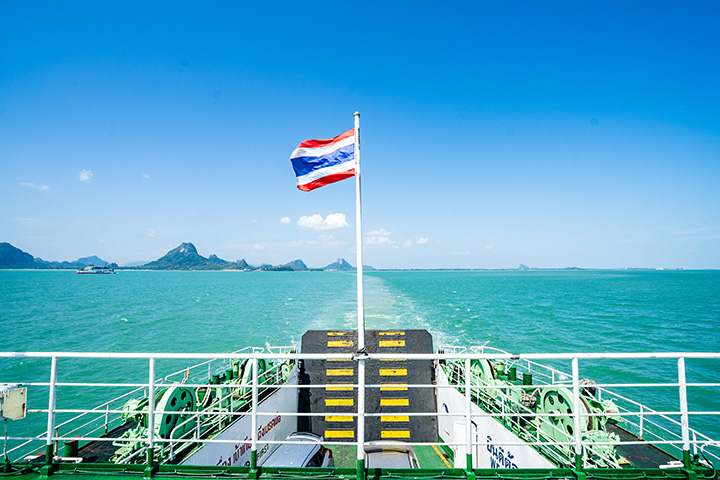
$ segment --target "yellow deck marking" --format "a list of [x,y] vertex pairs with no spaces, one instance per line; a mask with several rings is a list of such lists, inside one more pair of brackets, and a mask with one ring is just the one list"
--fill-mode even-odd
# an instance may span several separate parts
[[326,398],[325,401],[325,405],[328,406],[353,406],[355,401],[351,398],[347,399],[330,399]]
[[354,430],[325,430],[325,438],[354,438]]
[[327,341],[327,346],[330,347],[350,347],[354,346],[354,342],[351,340],[336,340],[332,341]]
[[404,391],[408,390],[408,386],[400,386],[404,384],[387,384],[390,386],[386,386],[380,387],[381,392],[382,391]]
[[379,332],[379,335],[384,336],[393,336],[397,335],[404,336],[406,332],[402,331],[395,331],[393,332]]
[[348,368],[350,369],[327,369],[326,372],[326,376],[349,376],[353,375],[354,371],[352,368]]
[[397,399],[380,399],[380,405],[383,406],[409,406],[409,399],[405,399],[399,398]]
[[325,390],[328,391],[352,391],[354,387],[351,385],[343,385],[341,386],[326,386]]
[[405,340],[380,340],[379,343],[379,347],[404,347],[405,345]]
[[381,438],[410,438],[410,432],[406,430],[402,430],[398,431],[381,431]]
[[346,359],[328,359],[325,361],[340,362],[349,362],[352,360]]
[[345,332],[327,332],[327,336],[343,336],[347,333]]
[[409,416],[399,415],[397,416],[381,416],[381,422],[409,422]]
[[388,362],[393,361],[400,362],[404,362],[408,360],[406,359],[400,358],[396,359],[392,359],[386,358],[384,359],[379,359],[379,361],[383,361]]
[[453,468],[450,464],[445,457],[435,445],[432,446],[435,451],[440,457],[448,468]]
[[353,421],[353,417],[351,416],[326,416],[325,419],[326,422],[340,422]]
[[379,372],[380,376],[407,376],[407,369],[402,369],[398,368],[396,369],[380,369]]

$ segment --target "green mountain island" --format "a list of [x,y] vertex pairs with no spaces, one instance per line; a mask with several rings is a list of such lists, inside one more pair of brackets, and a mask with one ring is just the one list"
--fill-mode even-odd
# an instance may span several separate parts
[[[298,259],[282,265],[275,266],[268,264],[257,266],[250,265],[243,259],[233,262],[222,259],[213,254],[206,258],[199,254],[193,243],[185,242],[170,251],[162,257],[149,263],[133,266],[137,268],[151,270],[229,270],[252,271],[308,271],[312,270],[335,271],[352,271],[356,269],[342,258],[323,268],[317,269],[310,269],[302,260]],[[112,268],[119,269],[118,265],[114,263],[109,263],[96,256],[84,257],[72,262],[47,262],[21,250],[8,243],[0,243],[0,269],[81,269],[88,265],[101,266],[106,265]],[[371,267],[365,266],[364,269],[375,270]]]
[[34,256],[21,250],[6,242],[0,243],[0,269],[82,269],[89,265],[98,266],[107,266],[111,268],[118,268],[117,264],[107,262],[96,256],[84,257],[74,261],[50,262]]
[[[154,270],[241,270],[248,271],[252,270],[271,271],[311,271],[302,260],[298,259],[282,265],[275,266],[268,264],[257,266],[250,266],[244,258],[235,262],[226,261],[212,254],[207,258],[199,254],[195,246],[191,243],[183,243],[162,257],[138,268]],[[336,271],[348,271],[356,269],[343,259],[338,259],[337,261],[323,268],[313,270]]]

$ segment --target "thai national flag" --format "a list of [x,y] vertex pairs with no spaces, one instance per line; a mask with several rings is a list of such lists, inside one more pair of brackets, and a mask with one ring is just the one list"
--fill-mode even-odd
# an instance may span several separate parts
[[331,139],[323,140],[308,140],[299,144],[290,157],[297,179],[299,190],[307,191],[354,176],[355,172],[355,130],[351,129]]

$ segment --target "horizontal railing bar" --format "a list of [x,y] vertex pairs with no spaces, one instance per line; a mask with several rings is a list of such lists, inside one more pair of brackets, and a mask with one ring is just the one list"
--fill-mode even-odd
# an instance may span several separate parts
[[[500,418],[509,417],[543,418],[558,417],[574,417],[574,413],[538,413],[498,412],[496,413],[475,413],[471,414],[471,418],[486,417],[496,417]],[[364,416],[389,416],[396,415],[413,416],[466,417],[465,413],[418,412],[412,412],[374,413],[366,412]],[[274,416],[278,415],[297,416],[330,416],[334,415],[357,416],[358,412],[330,412],[310,414],[311,413],[286,412],[258,412],[257,416]],[[595,413],[587,414],[583,413],[582,418],[594,416],[601,417],[608,415],[603,413]],[[238,414],[243,415],[251,412],[241,412]],[[163,412],[166,413],[177,414],[177,412]],[[680,412],[674,412],[674,414],[679,416]],[[632,414],[623,414],[627,416]],[[217,413],[219,415],[224,413]]]
[[[681,411],[663,411],[649,410],[635,411],[626,410],[615,412],[582,412],[581,417],[634,416],[643,416],[647,417],[680,415]],[[527,410],[521,411],[493,412],[472,413],[472,417],[483,416],[520,416],[527,417],[538,416],[573,417],[574,413],[563,413],[559,412],[540,414]],[[159,414],[188,415],[193,414],[223,415],[251,413],[251,408],[242,412],[234,411],[211,411],[201,410],[197,411],[159,410],[154,409],[152,413]],[[96,414],[100,416],[107,414],[123,414],[129,412],[122,409],[107,409],[103,410],[93,409],[67,409],[57,408],[52,411],[59,413],[80,413],[84,415]],[[695,415],[720,415],[720,411],[690,411]],[[42,408],[40,409],[27,409],[27,413],[48,413],[50,409]],[[148,414],[150,410],[144,409],[132,410],[132,413],[143,414]],[[248,405],[252,402],[247,401],[238,403],[237,409]],[[511,402],[509,404],[522,408],[528,408],[519,403]],[[61,426],[65,423],[78,419],[79,415],[56,426]],[[268,412],[258,412],[258,415],[272,415]],[[452,414],[464,416],[464,413]],[[671,417],[666,420],[673,420]]]
[[[511,412],[493,412],[473,413],[472,417],[573,417],[574,413],[534,413],[529,411]],[[646,417],[680,415],[680,411],[653,411],[628,411],[609,413],[605,412],[593,413],[582,413],[580,417],[635,416],[642,415]],[[153,410],[153,414],[188,415],[211,415],[215,416],[224,415],[243,415],[251,413],[252,408],[241,412],[235,411],[165,411]],[[115,409],[109,410],[61,409],[53,409],[57,413],[69,413],[96,414],[100,415],[129,413],[128,411]],[[697,415],[720,415],[720,411],[692,411],[688,414]],[[48,413],[49,409],[28,409],[27,413]],[[443,414],[430,412],[429,415],[457,416],[465,416],[464,413]],[[133,414],[148,414],[150,410],[132,410]],[[278,414],[275,412],[258,412],[258,415],[270,416]],[[57,425],[61,426],[79,418],[79,416]],[[319,413],[319,415],[328,415],[337,414],[337,412]],[[306,414],[294,412],[286,414],[302,416]],[[410,411],[402,414],[412,414]],[[370,412],[365,415],[372,415]],[[418,411],[417,415],[422,414]],[[247,402],[242,405],[251,403]],[[390,415],[386,413],[382,415]],[[665,419],[674,420],[669,418]]]
[[[507,385],[473,384],[470,388],[482,390],[547,389],[562,387],[568,387],[572,385],[555,383],[556,384]],[[158,389],[169,387],[202,388],[232,389],[251,388],[253,384],[219,384],[199,383],[173,384],[155,383]],[[580,388],[645,388],[649,387],[656,388],[660,387],[679,388],[680,383],[626,383],[624,384],[594,384]],[[57,382],[55,387],[95,387],[142,388],[148,384],[128,383],[91,383],[87,382],[67,383]],[[357,384],[351,383],[337,383],[306,385],[286,385],[266,383],[258,385],[261,388],[323,388],[327,386],[343,386],[357,388]],[[431,384],[366,384],[366,388],[376,388],[392,386],[399,386],[411,388],[465,388],[464,384],[435,385]],[[35,383],[19,383],[18,386],[50,386],[50,382],[37,382]],[[686,387],[720,387],[720,384],[699,384],[687,383]],[[619,398],[623,397],[610,391],[602,390],[608,394]]]
[[[543,413],[521,412],[486,412],[484,413],[473,413],[471,418],[484,417],[496,417],[500,418],[509,417],[539,418],[558,417],[574,417],[574,413]],[[205,416],[240,416],[252,414],[252,409],[241,411],[165,411],[153,410],[153,414],[158,414],[192,416],[198,415]],[[271,416],[282,415],[303,417],[310,416],[338,415],[340,413],[328,411],[324,413],[273,412],[258,412],[257,416]],[[411,416],[430,416],[465,417],[465,413],[417,412],[402,412],[402,415]],[[54,413],[87,413],[87,411],[79,409],[55,409]],[[680,415],[682,412],[656,412],[651,414],[643,414],[647,416]],[[582,413],[581,417],[607,417],[608,413]],[[638,416],[641,412],[623,412],[613,414],[613,416]],[[380,416],[395,415],[399,413],[374,413],[366,412],[365,416]],[[720,415],[720,412],[689,412],[695,415]],[[119,414],[128,413],[122,410],[107,410],[99,413]],[[133,410],[132,414],[148,414],[149,410]],[[34,413],[49,413],[47,409],[27,411]],[[342,412],[342,415],[350,415],[351,413]],[[72,419],[65,422],[66,424],[76,419]],[[358,415],[355,411],[352,415]]]
[[[546,360],[597,359],[720,359],[720,353],[706,352],[658,352],[654,353],[560,353],[542,354],[538,353],[518,354],[505,353],[487,354],[453,354],[441,353],[427,354],[405,353],[401,354],[379,353],[364,354],[362,358],[366,359],[411,359],[415,360],[466,359]],[[357,357],[353,354],[267,353],[248,354],[244,353],[147,353],[99,352],[0,352],[0,358],[96,358],[119,359],[218,359],[277,359],[346,359],[353,360]]]
[[[250,441],[239,441],[235,439],[174,439],[156,438],[155,441],[159,443],[204,443],[227,444],[250,444]],[[137,439],[106,437],[85,437],[81,438],[73,436],[58,436],[50,439],[54,441],[64,441],[77,440],[103,442],[136,443]],[[639,444],[670,445],[681,444],[682,440],[676,441],[630,441],[608,442],[583,442],[584,445],[632,445]],[[518,446],[525,445],[542,446],[553,445],[574,446],[574,441],[561,442],[556,440],[550,444],[546,442],[526,442],[518,441],[514,442],[498,441],[493,441],[492,445]],[[468,445],[464,441],[462,442],[398,442],[399,445],[437,446],[446,445]],[[383,440],[365,441],[365,445],[390,445],[389,441]],[[297,443],[301,442],[289,442],[282,440],[260,440],[261,443],[272,444]],[[343,445],[354,444],[354,442],[339,442],[323,441],[322,444],[337,445]],[[471,446],[488,445],[488,442],[471,442]],[[691,444],[703,445],[707,442],[691,441]],[[21,439],[26,437],[7,437],[11,440]]]
[[[112,387],[133,388],[142,389],[142,387],[147,387],[147,383],[91,383],[87,382],[69,383],[64,383],[58,382],[54,385],[58,387]],[[36,382],[32,383],[22,383],[17,385],[24,386],[50,386],[50,382]],[[176,384],[167,384],[170,385],[178,385]]]

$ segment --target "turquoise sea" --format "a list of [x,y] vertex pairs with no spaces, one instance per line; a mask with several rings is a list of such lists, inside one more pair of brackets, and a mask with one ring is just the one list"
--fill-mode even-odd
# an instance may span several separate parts
[[[230,352],[246,346],[299,344],[302,334],[309,329],[354,329],[356,325],[356,280],[353,273],[333,272],[175,272],[121,271],[114,275],[78,275],[70,271],[0,271],[0,351],[198,352]],[[436,345],[487,345],[518,353],[601,352],[720,352],[720,271],[585,271],[533,272],[410,271],[365,273],[366,323],[368,329],[424,328],[433,334]],[[606,383],[677,381],[676,360],[581,362],[581,375]],[[60,364],[60,381],[146,381],[146,364],[134,361],[90,367],[72,358]],[[48,381],[48,359],[0,359],[0,382]],[[720,361],[688,360],[688,382],[720,383]],[[720,388],[708,386],[690,389],[691,410],[720,411]],[[659,391],[642,391],[635,394],[656,409],[678,409],[677,388]],[[691,425],[720,438],[719,416],[692,416]],[[65,408],[96,399],[77,393],[70,393]],[[11,435],[22,425],[43,428],[43,419],[13,422]],[[47,400],[30,397],[29,408],[45,408]],[[570,371],[568,361],[557,366]]]

